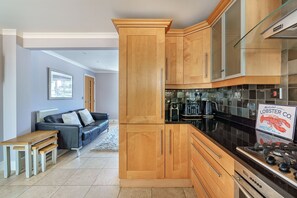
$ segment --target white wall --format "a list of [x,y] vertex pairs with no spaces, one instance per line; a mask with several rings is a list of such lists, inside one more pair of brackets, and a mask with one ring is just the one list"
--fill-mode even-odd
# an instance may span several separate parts
[[118,103],[119,103],[118,98],[119,98],[118,93],[119,92],[118,87],[118,77],[119,79],[118,73],[100,73],[96,74],[96,112],[105,112],[109,114],[111,120],[112,119],[118,120],[118,108],[119,110]]

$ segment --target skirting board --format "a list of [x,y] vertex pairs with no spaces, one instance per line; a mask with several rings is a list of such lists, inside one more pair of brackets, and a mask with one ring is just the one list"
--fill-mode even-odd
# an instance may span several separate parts
[[121,179],[120,182],[120,187],[192,187],[192,183],[191,183],[190,179]]

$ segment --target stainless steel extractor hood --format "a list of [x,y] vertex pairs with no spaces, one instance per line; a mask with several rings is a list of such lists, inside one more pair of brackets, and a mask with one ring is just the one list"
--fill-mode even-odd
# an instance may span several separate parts
[[263,37],[266,39],[274,39],[272,38],[281,39],[297,39],[297,9],[294,10],[275,22],[269,28],[262,32]]

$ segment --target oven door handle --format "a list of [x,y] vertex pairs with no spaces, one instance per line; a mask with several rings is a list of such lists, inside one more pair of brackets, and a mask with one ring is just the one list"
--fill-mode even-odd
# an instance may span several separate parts
[[247,193],[249,192],[237,181],[241,179],[240,177],[236,177],[232,176],[232,180],[233,179],[235,183],[238,187],[243,193],[247,198],[254,198],[249,194],[251,193]]

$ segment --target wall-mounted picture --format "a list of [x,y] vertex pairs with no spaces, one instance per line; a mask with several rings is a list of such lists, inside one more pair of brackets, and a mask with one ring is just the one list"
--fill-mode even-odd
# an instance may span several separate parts
[[56,70],[50,68],[48,69],[49,79],[49,99],[72,99],[73,95],[73,78],[72,76]]

